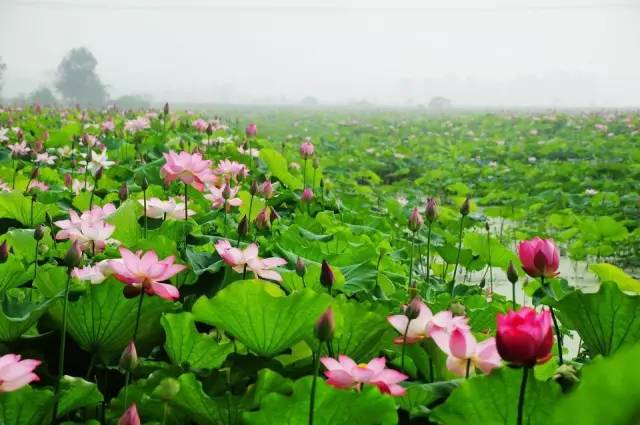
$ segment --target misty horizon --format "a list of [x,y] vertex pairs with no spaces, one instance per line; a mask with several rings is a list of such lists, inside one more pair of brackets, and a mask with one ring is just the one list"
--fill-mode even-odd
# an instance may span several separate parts
[[154,101],[232,104],[299,104],[304,97],[313,97],[321,104],[346,104],[363,101],[381,105],[404,106],[426,105],[432,97],[443,96],[459,106],[640,107],[640,25],[640,4],[627,1],[531,0],[424,1],[322,2],[311,0],[265,4],[247,1],[190,1],[7,0],[0,2],[0,56],[7,65],[2,96],[6,99],[27,94],[42,86],[53,87],[57,66],[70,49],[85,46],[96,56],[98,74],[112,99],[124,95],[147,95]]

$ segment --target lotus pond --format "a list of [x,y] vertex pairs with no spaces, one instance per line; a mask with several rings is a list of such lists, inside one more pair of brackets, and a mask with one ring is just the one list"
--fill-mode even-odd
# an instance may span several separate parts
[[531,424],[640,424],[640,282],[637,278],[640,244],[640,114],[633,112],[466,113],[433,116],[417,110],[328,110],[224,109],[207,113],[162,108],[148,111],[50,109],[34,107],[0,109],[0,423],[6,425],[70,424],[255,425]]

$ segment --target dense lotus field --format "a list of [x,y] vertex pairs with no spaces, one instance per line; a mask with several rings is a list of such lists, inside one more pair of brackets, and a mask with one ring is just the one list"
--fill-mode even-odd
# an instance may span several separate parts
[[[640,424],[640,282],[633,277],[639,265],[640,114],[630,112],[466,114],[433,117],[418,111],[225,110],[210,114],[164,109],[152,111],[45,109],[36,106],[0,110],[0,425],[74,424],[255,425],[529,424],[630,425]],[[598,284],[585,287],[574,279],[578,271],[592,275]]]

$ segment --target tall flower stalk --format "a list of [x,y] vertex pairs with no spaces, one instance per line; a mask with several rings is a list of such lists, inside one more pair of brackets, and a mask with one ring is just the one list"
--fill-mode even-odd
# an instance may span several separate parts
[[463,203],[460,209],[460,213],[461,215],[459,231],[458,242],[458,248],[452,281],[451,282],[451,293],[453,296],[456,281],[458,268],[459,264],[462,247],[463,232],[464,226],[464,221],[465,217],[469,214],[470,209],[469,198],[467,197]]
[[430,252],[430,246],[433,222],[437,219],[438,215],[438,210],[436,200],[430,197],[427,201],[425,212],[425,216],[428,222],[427,241],[427,251],[426,255],[427,261],[426,267],[427,277],[427,284],[429,284],[430,278],[430,259],[431,261]]
[[411,213],[409,217],[408,223],[408,227],[411,232],[411,243],[410,258],[409,281],[407,289],[409,293],[412,291],[415,285],[413,283],[413,275],[414,255],[416,234],[420,229],[424,222],[422,217],[417,208],[414,208]]
[[308,425],[313,425],[314,421],[315,407],[315,398],[317,382],[317,378],[319,373],[320,358],[322,353],[322,347],[325,342],[330,348],[330,343],[333,337],[335,329],[335,322],[332,310],[330,306],[320,317],[316,323],[314,329],[315,335],[319,342],[317,350],[313,353],[313,379],[310,393],[309,408]]

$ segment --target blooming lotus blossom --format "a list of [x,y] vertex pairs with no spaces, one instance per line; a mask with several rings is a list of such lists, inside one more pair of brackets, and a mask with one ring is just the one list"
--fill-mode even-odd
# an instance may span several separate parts
[[314,154],[314,150],[315,150],[313,143],[312,144],[309,140],[305,140],[300,146],[299,151],[300,149],[300,154],[302,158],[306,159],[310,157]]
[[[80,161],[80,165],[87,167],[90,173],[94,176],[99,169],[107,169],[111,167],[116,162],[108,160],[107,152],[105,148],[100,152],[93,152],[87,166],[87,159]],[[80,171],[84,172],[84,169]],[[86,155],[84,155],[86,159]]]
[[35,163],[49,165],[54,165],[57,158],[58,157],[54,155],[50,155],[46,152],[42,153],[38,153],[35,158],[34,161]]
[[287,261],[279,257],[263,258],[258,257],[258,247],[254,242],[243,250],[231,246],[229,240],[220,240],[215,245],[215,249],[227,265],[228,264],[235,271],[242,274],[246,271],[251,271],[256,277],[277,282],[282,282],[282,278],[279,273],[270,269],[287,264]]
[[4,128],[0,127],[0,142],[4,142],[9,140],[8,134],[9,130],[8,128]]
[[60,157],[64,158],[68,158],[75,154],[76,150],[67,145],[64,146],[56,149],[56,151]]
[[49,186],[43,182],[34,179],[30,181],[26,189],[26,191],[28,191],[32,189],[37,189],[42,191],[46,191],[49,190]]
[[454,316],[452,312],[448,310],[446,310],[435,314],[429,323],[427,331],[430,336],[438,346],[445,346],[454,330],[458,329],[464,331],[469,331],[468,319],[464,316]]
[[23,140],[22,142],[8,145],[8,147],[11,152],[12,156],[16,157],[25,156],[29,154],[30,151],[31,153],[31,148],[27,145],[26,141]]
[[[150,218],[159,219],[163,218],[165,219],[184,220],[184,216],[185,206],[184,202],[177,202],[174,198],[170,198],[166,201],[163,201],[156,197],[148,199],[146,203],[146,211],[145,215]],[[194,215],[196,211],[187,210],[188,217]],[[144,207],[144,200],[138,200],[140,204]]]
[[594,195],[598,194],[598,191],[592,188],[588,188],[585,190],[585,194],[590,196],[594,196]]
[[524,270],[528,275],[535,278],[542,276],[551,278],[559,275],[559,252],[552,239],[543,239],[536,237],[528,241],[523,241],[518,244],[518,255]]
[[405,389],[398,384],[408,378],[408,376],[395,370],[386,368],[386,359],[383,357],[374,358],[368,363],[364,364],[356,364],[352,359],[345,355],[339,355],[338,360],[328,357],[322,357],[320,360],[327,369],[324,373],[328,379],[327,383],[338,388],[354,388],[359,391],[365,383],[377,386],[381,392],[396,396],[401,396],[405,394]]
[[225,181],[228,181],[232,179],[236,180],[240,178],[248,177],[249,171],[245,165],[235,161],[231,161],[227,159],[224,159],[219,162],[217,166],[213,171],[218,176],[224,177]]
[[452,331],[449,337],[448,343],[439,347],[448,355],[446,363],[448,369],[452,372],[459,376],[466,376],[468,367],[470,372],[477,368],[486,374],[490,373],[493,369],[499,367],[501,363],[501,358],[497,351],[495,338],[490,338],[478,343],[476,339],[470,331],[457,328]]
[[249,148],[246,149],[242,146],[241,146],[237,148],[237,150],[240,154],[255,157],[259,157],[259,149],[254,148],[248,149]]
[[111,244],[118,243],[118,241],[110,238],[115,230],[115,226],[102,221],[96,223],[84,222],[84,221],[80,224],[80,228],[73,228],[68,231],[68,238],[72,241],[77,241],[81,250],[99,252],[103,251],[107,244]]
[[105,132],[111,132],[115,130],[115,123],[113,122],[114,121],[110,119],[105,121],[101,124],[101,129]]
[[103,282],[111,273],[111,269],[109,265],[110,260],[104,260],[92,266],[87,266],[80,268],[77,267],[72,270],[71,276],[79,280],[88,281],[92,284],[99,284]]
[[124,129],[128,132],[132,134],[142,131],[146,129],[150,128],[150,122],[145,118],[135,118],[137,119],[127,121],[125,124]]
[[538,314],[532,308],[523,307],[517,311],[510,311],[505,315],[497,314],[497,323],[496,346],[501,357],[512,365],[529,367],[544,363],[550,359],[552,355],[551,351],[553,344],[553,331],[551,325],[551,314],[547,309]]
[[199,191],[203,191],[206,182],[211,182],[216,179],[210,168],[211,160],[203,160],[200,153],[191,154],[185,151],[178,154],[171,150],[169,153],[163,153],[166,161],[160,171],[161,175],[164,179],[165,183],[169,183],[177,179],[181,180],[185,184],[190,185]]
[[121,247],[119,250],[122,258],[119,260],[111,260],[109,264],[114,273],[114,277],[126,284],[143,289],[148,295],[157,295],[167,300],[176,301],[179,297],[179,292],[177,288],[170,284],[162,283],[185,269],[186,265],[174,264],[175,256],[169,256],[163,260],[159,260],[157,254],[153,251],[148,251],[143,255],[141,251],[134,253],[125,248]]
[[0,192],[11,192],[12,190],[8,183],[5,182],[0,180]]
[[55,221],[54,224],[61,229],[56,235],[56,239],[60,240],[69,239],[69,231],[73,229],[80,230],[82,223],[87,223],[91,225],[96,224],[102,221],[117,210],[112,203],[106,203],[103,207],[95,206],[89,211],[85,211],[80,216],[74,209],[69,209],[69,220],[63,220]]
[[[225,204],[224,192],[224,188],[219,188],[215,186],[210,186],[209,189],[210,193],[203,196],[211,202],[213,207],[217,209],[222,208]],[[242,205],[242,200],[236,195],[239,191],[239,186],[234,188],[229,188],[229,197],[226,201],[226,206],[228,211],[232,207],[238,207]]]
[[195,120],[192,123],[192,127],[194,127],[197,131],[201,132],[205,132],[209,126],[208,122],[200,118]]
[[0,357],[0,393],[15,391],[32,382],[39,380],[39,377],[33,372],[41,363],[41,361],[29,359],[21,360],[21,356],[17,354],[7,354]]
[[141,425],[141,421],[138,414],[136,403],[134,402],[123,414],[119,419],[117,425]]
[[[428,328],[433,316],[432,312],[424,302],[420,301],[418,304],[419,308],[419,313],[417,317],[410,321],[405,314],[392,315],[387,318],[388,321],[400,335],[394,339],[394,343],[399,344],[410,344],[418,342],[429,337]],[[404,306],[405,311],[408,306]],[[407,329],[407,324],[409,325]]]
[[91,182],[88,181],[85,187],[85,183],[82,181],[77,179],[73,179],[72,181],[70,190],[76,194],[76,195],[86,190],[86,191],[90,192],[93,190],[94,186]]

